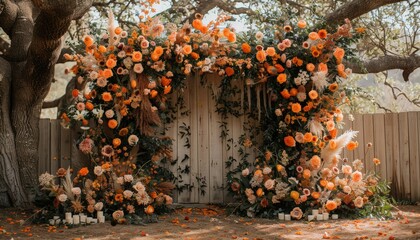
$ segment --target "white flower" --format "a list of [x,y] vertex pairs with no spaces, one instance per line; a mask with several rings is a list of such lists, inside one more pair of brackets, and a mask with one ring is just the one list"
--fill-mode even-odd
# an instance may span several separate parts
[[105,116],[108,118],[113,118],[115,114],[113,110],[111,109],[110,109],[105,112]]
[[68,198],[66,194],[61,194],[58,196],[58,200],[61,202],[63,202],[67,201]]
[[94,169],[94,174],[98,176],[102,175],[103,174],[103,170],[101,166],[95,166]]
[[126,52],[125,51],[122,51],[118,52],[117,56],[120,58],[124,58],[126,56]]
[[131,57],[126,57],[128,58],[124,58],[123,62],[124,66],[128,69],[132,69],[131,68],[133,64]]
[[139,138],[135,135],[130,135],[128,138],[128,142],[130,146],[133,146],[137,144],[139,140]]
[[49,186],[52,182],[54,178],[55,177],[47,172],[44,172],[46,173],[40,175],[39,177],[39,181],[41,186]]
[[134,189],[138,192],[143,192],[145,191],[145,187],[141,182],[137,182],[133,187],[133,189]]
[[122,177],[118,177],[116,181],[117,183],[121,185],[124,184],[124,178]]
[[142,192],[140,192],[136,194],[136,200],[139,205],[145,205],[149,204],[151,199],[149,195],[144,191]]
[[357,197],[357,198],[353,200],[354,204],[357,208],[359,208],[363,207],[364,203],[363,198],[360,196]]
[[251,195],[248,197],[248,201],[252,204],[254,204],[256,201],[256,196],[255,195]]
[[103,202],[99,202],[95,204],[94,207],[96,211],[101,211],[103,207]]
[[134,72],[138,73],[142,73],[144,69],[141,63],[138,63],[134,65]]
[[347,194],[350,194],[352,190],[351,187],[346,185],[346,186],[343,187],[343,192]]
[[274,180],[270,179],[269,179],[264,183],[264,187],[268,190],[270,190],[274,188],[275,182]]
[[132,182],[133,180],[133,176],[130,174],[126,174],[128,175],[124,175],[124,181],[127,182]]
[[81,190],[80,187],[75,187],[71,189],[72,193],[76,195],[80,195],[81,194]]
[[255,35],[255,38],[259,41],[261,41],[263,39],[264,35],[262,32],[258,31]]
[[124,212],[120,210],[116,210],[118,211],[113,212],[112,217],[113,215],[113,219],[118,220],[124,217]]
[[128,199],[132,197],[133,193],[131,190],[125,190],[123,193],[124,197]]
[[279,117],[280,115],[281,117],[282,113],[281,109],[277,108],[276,110],[275,108],[275,115]]
[[266,175],[271,173],[272,169],[269,167],[265,167],[263,170],[263,174],[267,174]]
[[95,71],[91,71],[93,72],[90,72],[89,77],[93,80],[97,79],[98,75],[99,74]]
[[246,168],[242,170],[242,176],[246,177],[247,176],[248,176],[250,172],[248,168]]

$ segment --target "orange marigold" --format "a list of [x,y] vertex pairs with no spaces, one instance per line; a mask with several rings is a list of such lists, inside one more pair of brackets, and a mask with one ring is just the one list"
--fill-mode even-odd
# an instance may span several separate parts
[[226,75],[228,76],[232,76],[235,72],[233,68],[231,67],[226,67],[225,70]]
[[318,35],[319,37],[324,39],[325,38],[327,37],[327,31],[324,29],[322,29],[318,31]]
[[297,113],[299,113],[301,110],[301,105],[298,103],[293,103],[291,106],[291,108],[292,112]]
[[351,151],[357,148],[358,146],[358,142],[356,141],[350,141],[347,145],[347,147],[346,145],[347,150]]
[[252,52],[251,51],[251,46],[247,43],[243,43],[241,47],[242,51],[247,54],[248,53]]
[[118,123],[115,119],[112,119],[108,121],[108,127],[111,129],[115,129],[117,127]]
[[105,93],[102,93],[102,97],[103,101],[108,102],[112,100],[113,99],[111,93],[107,92],[103,92]]
[[131,57],[133,62],[138,62],[142,61],[142,53],[138,51],[135,51],[133,52]]
[[277,82],[280,84],[285,83],[287,79],[287,75],[284,73],[282,73],[278,75],[277,78]]
[[266,59],[266,55],[265,51],[261,50],[259,50],[256,55],[257,60],[260,62],[264,62]]
[[332,211],[336,209],[337,208],[337,204],[336,202],[332,200],[328,200],[325,206],[328,211]]

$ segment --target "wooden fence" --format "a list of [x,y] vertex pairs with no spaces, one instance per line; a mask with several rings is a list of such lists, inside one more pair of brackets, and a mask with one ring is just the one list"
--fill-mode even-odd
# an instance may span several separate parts
[[[215,111],[215,106],[208,89],[196,82],[189,85],[183,92],[186,106],[189,111],[188,116],[178,111],[178,119],[169,128],[168,135],[175,139],[173,147],[174,157],[180,160],[173,166],[167,165],[175,174],[182,177],[182,184],[193,186],[192,191],[183,191],[175,196],[175,201],[182,203],[216,203],[229,201],[225,187],[226,165],[225,161],[230,157],[239,159],[237,139],[243,134],[242,125],[244,118],[228,118],[227,123],[227,129],[234,142],[229,142],[230,148],[220,137],[220,126],[221,118]],[[359,143],[359,148],[352,152],[345,150],[343,155],[351,161],[355,159],[365,159],[365,170],[375,170],[372,157],[380,158],[381,163],[376,169],[383,177],[392,183],[393,195],[399,199],[420,201],[420,112],[410,112],[408,113],[376,114],[355,115],[353,123],[345,117],[346,128],[360,131],[356,139]],[[71,159],[79,159],[81,155],[74,144],[74,133],[61,127],[58,120],[42,119],[40,123],[40,155],[39,172],[51,171],[55,172],[58,167],[74,166]],[[367,143],[373,143],[371,150],[366,148]],[[188,167],[190,173],[180,173]],[[234,163],[230,168],[234,168],[238,165]],[[249,152],[252,158],[253,153]]]

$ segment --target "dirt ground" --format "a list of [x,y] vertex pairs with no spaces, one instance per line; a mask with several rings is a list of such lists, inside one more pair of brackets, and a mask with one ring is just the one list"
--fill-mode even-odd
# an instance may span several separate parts
[[381,221],[370,219],[348,220],[343,219],[318,222],[297,221],[281,222],[277,220],[244,218],[226,214],[223,209],[213,206],[204,206],[204,208],[188,207],[180,209],[169,215],[160,216],[158,223],[152,223],[145,226],[129,225],[121,225],[113,226],[109,223],[84,226],[68,229],[64,227],[51,227],[47,225],[41,225],[19,224],[29,216],[16,209],[0,209],[0,239],[90,239],[94,240],[105,239],[186,239],[268,239],[420,239],[420,206],[400,206],[403,217],[397,220]]

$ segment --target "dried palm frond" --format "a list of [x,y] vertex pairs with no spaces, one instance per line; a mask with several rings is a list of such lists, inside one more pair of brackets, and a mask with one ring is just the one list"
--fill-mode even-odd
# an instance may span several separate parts
[[169,182],[162,182],[157,185],[156,184],[155,190],[158,192],[166,194],[172,193],[171,192],[175,187],[175,185],[173,183]]
[[70,167],[68,167],[66,175],[63,182],[63,188],[65,193],[70,200],[73,201],[75,200],[74,195],[72,191],[73,185],[73,181],[71,179]]
[[[155,127],[160,126],[161,122],[160,118],[157,112],[152,109],[152,105],[148,97],[144,97],[140,105],[139,114],[140,115],[138,120],[137,125],[142,134],[146,135],[147,136],[152,136],[155,132]],[[143,92],[145,88],[147,88],[149,81],[145,75],[141,74],[138,78],[139,86],[138,84],[140,92]]]
[[334,158],[335,156],[339,155],[342,149],[357,135],[358,131],[354,131],[351,130],[347,131],[336,139],[334,140],[336,144],[336,147],[332,149],[330,147],[330,143],[322,149],[321,154],[321,158],[322,158],[324,162],[323,163],[324,166],[329,166]]

